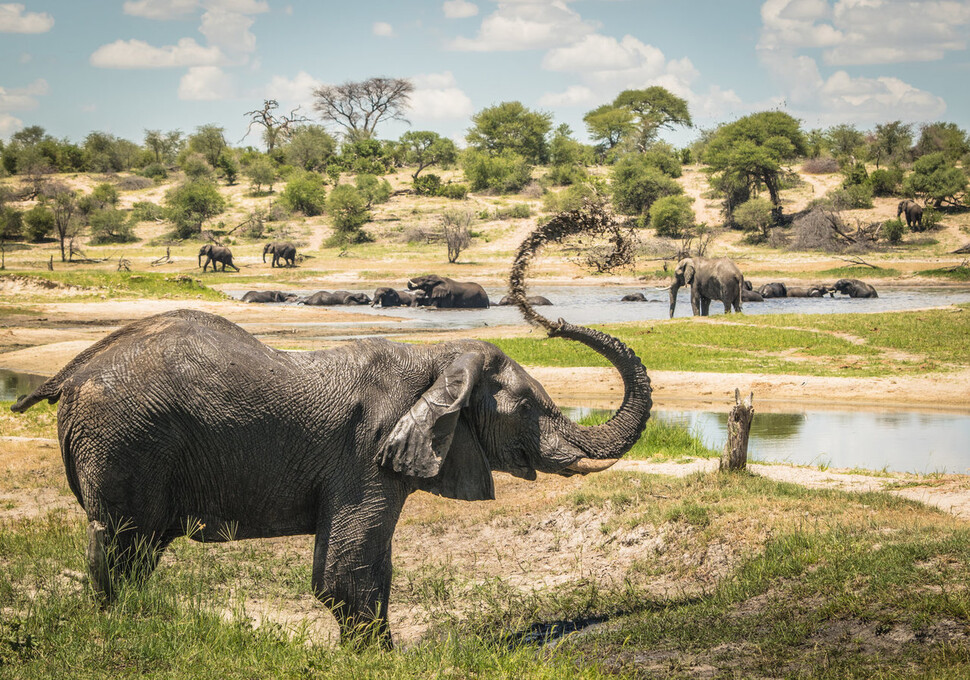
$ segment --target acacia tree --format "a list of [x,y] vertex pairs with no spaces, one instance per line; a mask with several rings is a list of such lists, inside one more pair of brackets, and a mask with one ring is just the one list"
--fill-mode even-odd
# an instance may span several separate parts
[[806,153],[806,144],[798,121],[788,114],[778,111],[766,111],[745,116],[732,123],[723,125],[714,132],[705,151],[704,160],[710,167],[714,182],[743,187],[749,195],[763,185],[767,189],[777,217],[781,213],[780,192],[780,181],[785,165]]
[[151,130],[145,129],[144,145],[154,154],[156,163],[160,164],[164,163],[171,164],[183,145],[182,132],[176,129],[163,134],[161,130]]
[[405,162],[416,166],[416,170],[412,175],[412,180],[417,180],[419,173],[425,168],[437,165],[445,165],[454,163],[457,157],[457,147],[451,139],[445,138],[432,131],[408,131],[401,136],[400,143],[404,149]]
[[324,121],[334,123],[344,128],[346,136],[355,139],[372,138],[379,123],[384,120],[397,120],[408,122],[404,114],[414,89],[410,80],[402,78],[373,77],[366,80],[357,82],[349,81],[339,85],[325,85],[315,89],[313,93],[316,99],[314,107]]
[[188,142],[188,150],[201,154],[210,165],[215,167],[222,152],[228,146],[224,137],[224,129],[214,124],[207,124],[196,128],[196,133],[190,136]]
[[634,128],[634,114],[628,109],[622,107],[618,108],[610,104],[605,104],[584,114],[583,120],[586,124],[587,130],[592,139],[606,145],[607,150],[613,149],[621,140],[627,134]]
[[552,127],[552,115],[548,113],[531,111],[518,101],[512,101],[485,108],[472,117],[473,126],[466,135],[466,140],[472,148],[493,155],[497,155],[507,151],[520,155],[532,164],[540,164],[548,161],[548,143],[546,137]]
[[280,107],[276,99],[264,100],[263,108],[247,112],[243,115],[250,117],[250,122],[243,139],[251,132],[253,125],[263,126],[263,139],[266,145],[266,153],[271,153],[277,145],[288,137],[295,125],[310,121],[305,116],[296,114],[300,107],[293,108],[289,114],[277,117],[273,112]]
[[686,100],[675,95],[662,86],[652,86],[645,89],[636,90],[632,89],[621,92],[612,103],[601,106],[587,113],[583,118],[591,137],[606,143],[610,150],[624,140],[629,140],[637,150],[644,151],[654,142],[660,129],[673,129],[675,125],[693,126]]
[[75,236],[80,226],[78,221],[79,205],[76,192],[65,185],[58,183],[46,185],[44,198],[53,216],[53,223],[58,237],[62,261],[67,262],[67,254],[65,250],[65,241]]

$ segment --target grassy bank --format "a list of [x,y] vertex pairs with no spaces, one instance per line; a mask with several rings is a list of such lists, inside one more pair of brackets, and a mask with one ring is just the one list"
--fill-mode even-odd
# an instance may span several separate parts
[[[868,314],[811,315],[743,315],[606,325],[599,328],[623,340],[642,358],[648,369],[690,371],[737,372],[831,376],[863,376],[916,374],[970,366],[970,304],[950,309]],[[577,343],[550,338],[487,338],[522,364],[540,366],[607,366],[605,359]]]
[[7,279],[12,285],[21,285],[29,290],[17,296],[17,302],[32,301],[50,301],[50,291],[57,291],[57,300],[66,301],[127,297],[148,298],[226,300],[225,295],[208,287],[200,278],[187,275],[146,272],[123,272],[88,269],[75,271],[39,271],[21,272],[13,271],[0,274],[0,283]]

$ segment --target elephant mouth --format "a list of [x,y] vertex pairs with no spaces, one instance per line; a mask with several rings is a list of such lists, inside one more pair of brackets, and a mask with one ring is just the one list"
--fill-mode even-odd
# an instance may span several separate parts
[[584,475],[603,471],[611,467],[620,460],[617,458],[601,459],[581,458],[568,466],[562,471],[574,474],[580,474]]

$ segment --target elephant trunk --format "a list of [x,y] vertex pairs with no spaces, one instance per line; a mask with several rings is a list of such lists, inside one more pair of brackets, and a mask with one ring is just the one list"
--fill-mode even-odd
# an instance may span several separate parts
[[669,318],[672,318],[674,315],[677,299],[677,295],[680,287],[679,283],[676,282],[670,286],[669,291]]
[[198,256],[198,262],[197,266],[201,266],[201,259],[202,255],[201,250]]
[[262,260],[264,264],[266,260],[267,248],[266,249],[265,247],[262,256]]

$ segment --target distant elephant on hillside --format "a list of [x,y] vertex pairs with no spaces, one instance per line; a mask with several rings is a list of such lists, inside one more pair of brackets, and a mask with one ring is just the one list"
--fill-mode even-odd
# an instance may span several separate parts
[[878,295],[874,287],[860,280],[854,279],[839,279],[832,287],[833,290],[842,294],[847,295],[852,298],[877,298]]
[[764,283],[757,291],[764,299],[773,298],[780,298],[787,297],[787,288],[786,284],[780,282]]
[[248,291],[242,298],[242,302],[253,303],[275,303],[292,302],[298,300],[298,294],[280,291]]
[[375,290],[371,304],[371,306],[391,307],[406,306],[415,306],[415,299],[413,294],[407,291],[399,291],[389,287],[380,287]]
[[280,260],[284,261],[286,266],[295,266],[296,248],[294,244],[290,242],[274,242],[265,244],[263,251],[263,261],[265,264],[267,252],[272,254],[271,267],[275,267],[284,266],[279,264]]
[[[207,267],[211,262],[213,272],[215,272],[217,263],[221,263],[223,273],[227,265],[231,267],[238,273],[239,269],[233,262],[233,258],[230,248],[221,245],[205,244],[200,249],[198,255],[198,261],[205,273]],[[204,256],[208,258],[203,266],[200,259]]]
[[[532,295],[526,298],[528,303],[532,306],[548,306],[554,304],[544,296]],[[515,304],[511,295],[507,295],[502,298],[498,304],[500,306],[509,306]]]
[[481,285],[473,282],[459,282],[449,278],[435,275],[427,275],[413,278],[408,281],[408,289],[412,291],[420,290],[427,296],[423,304],[438,308],[489,308],[489,298]]
[[898,203],[897,212],[897,218],[904,213],[907,225],[912,231],[922,231],[922,224],[923,208],[914,200],[906,199]]
[[646,302],[646,298],[643,293],[637,292],[633,293],[627,294],[621,297],[621,302]]
[[741,312],[741,294],[744,278],[737,266],[728,258],[713,259],[701,257],[683,258],[675,270],[675,281],[670,287],[670,318],[674,315],[677,292],[682,285],[691,286],[691,304],[694,315],[708,316],[711,300],[720,300],[724,306],[725,313],[730,313],[732,306],[735,312]]
[[318,306],[357,305],[369,305],[371,301],[369,297],[363,293],[353,293],[341,290],[332,292],[324,291],[318,291],[300,301],[305,305]]

